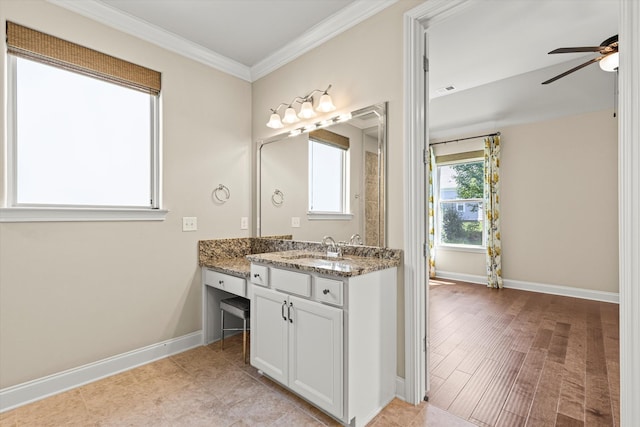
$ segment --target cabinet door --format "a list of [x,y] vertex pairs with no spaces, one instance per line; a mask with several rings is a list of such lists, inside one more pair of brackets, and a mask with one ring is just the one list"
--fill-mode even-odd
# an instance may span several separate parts
[[253,292],[251,310],[251,364],[272,378],[286,385],[288,380],[287,375],[288,358],[287,347],[289,322],[288,317],[288,305],[287,296],[269,289],[258,286],[252,284]]
[[290,296],[291,319],[289,340],[289,387],[311,402],[335,416],[341,419],[343,412],[343,313],[341,309]]

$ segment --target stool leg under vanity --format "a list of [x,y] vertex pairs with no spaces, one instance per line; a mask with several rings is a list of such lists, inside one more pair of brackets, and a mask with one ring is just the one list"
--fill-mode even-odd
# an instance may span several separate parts
[[[243,360],[245,364],[248,363],[247,356],[247,322],[250,318],[250,301],[246,298],[239,296],[236,297],[224,299],[220,301],[221,323],[221,349],[224,350],[224,333],[227,331],[243,331]],[[224,322],[225,312],[243,320],[243,328],[224,328]]]

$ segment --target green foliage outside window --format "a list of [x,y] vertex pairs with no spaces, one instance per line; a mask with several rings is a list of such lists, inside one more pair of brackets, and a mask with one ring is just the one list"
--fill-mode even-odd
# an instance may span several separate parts
[[[443,243],[481,246],[483,244],[482,237],[483,233],[482,231],[483,221],[474,220],[472,221],[464,220],[462,215],[457,208],[457,203],[445,203],[442,204],[442,233],[441,238]],[[484,165],[482,161],[479,162],[467,163],[452,165],[451,167],[456,173],[453,178],[456,182],[457,186],[457,196],[461,199],[480,199],[483,197],[484,185]],[[476,202],[464,202],[465,208],[472,212],[478,212],[480,204]]]

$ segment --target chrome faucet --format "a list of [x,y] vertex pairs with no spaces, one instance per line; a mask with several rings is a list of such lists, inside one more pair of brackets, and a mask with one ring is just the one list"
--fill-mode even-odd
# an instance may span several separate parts
[[340,257],[341,255],[341,249],[338,245],[337,247],[335,240],[330,236],[324,236],[322,242],[322,244],[327,246],[327,257]]
[[350,245],[363,245],[363,242],[361,237],[359,234],[355,234],[351,236],[349,242]]

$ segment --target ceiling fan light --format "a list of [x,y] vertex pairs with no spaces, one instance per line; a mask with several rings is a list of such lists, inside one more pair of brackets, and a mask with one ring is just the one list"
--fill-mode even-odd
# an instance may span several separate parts
[[289,106],[285,111],[285,114],[283,120],[282,118],[282,122],[289,124],[295,123],[299,121],[299,120],[293,107]]
[[599,61],[599,65],[601,69],[608,72],[612,72],[617,70],[619,65],[619,54],[617,51],[606,56],[601,60]]
[[302,105],[299,114],[298,112],[298,117],[302,119],[308,119],[314,117],[315,115],[312,104],[310,101],[304,101]]
[[317,110],[317,111],[322,112],[327,112],[334,111],[336,108],[332,101],[331,96],[326,93],[325,93],[321,96]]
[[272,113],[274,114],[271,114],[270,119],[266,125],[270,128],[277,129],[285,127],[282,123],[280,116],[276,113]]

